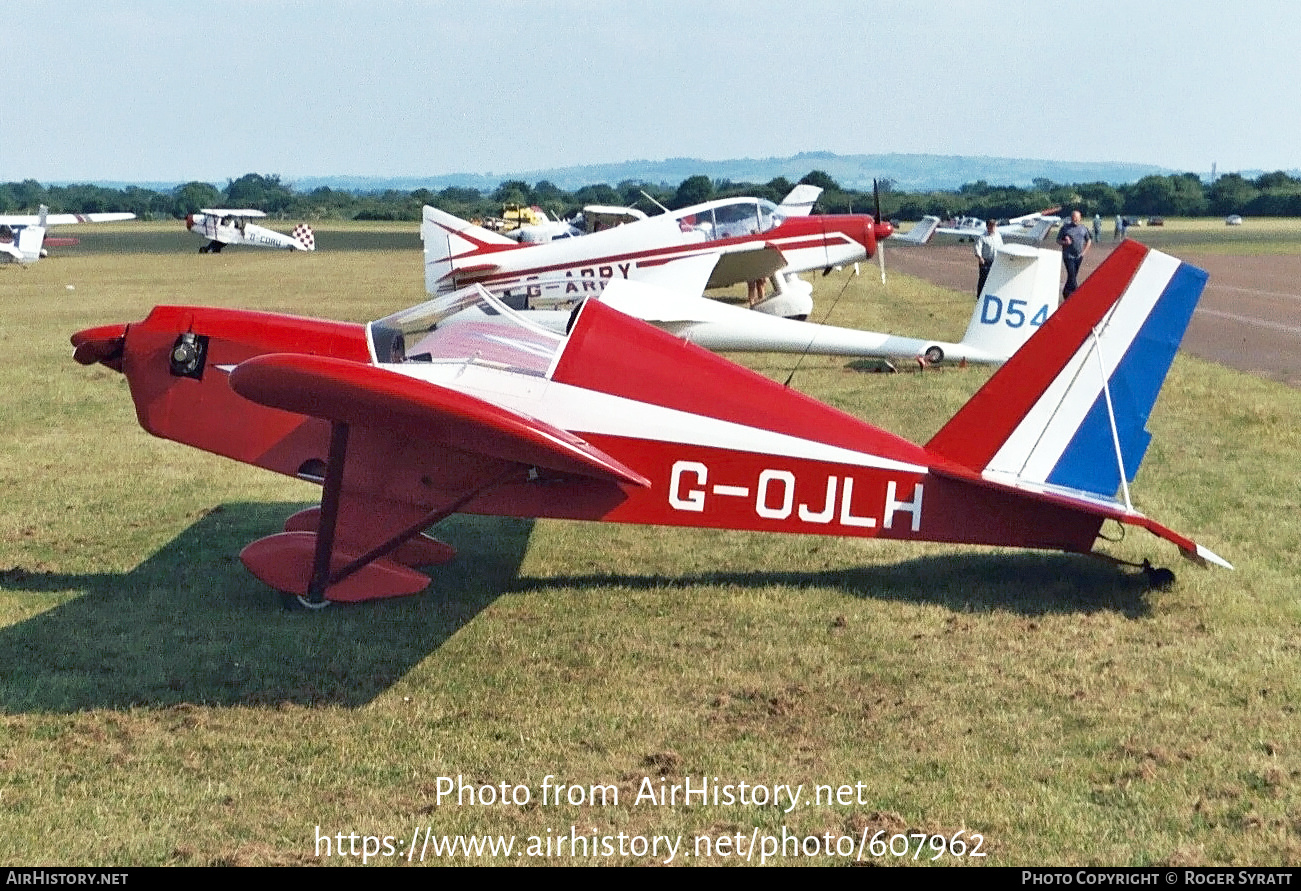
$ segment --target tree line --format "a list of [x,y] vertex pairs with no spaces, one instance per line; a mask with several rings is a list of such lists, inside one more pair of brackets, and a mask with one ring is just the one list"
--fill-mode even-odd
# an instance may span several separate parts
[[[795,184],[781,176],[766,183],[740,183],[693,175],[676,186],[627,181],[615,185],[593,184],[569,192],[544,179],[532,185],[521,180],[507,180],[491,191],[454,187],[437,190],[358,192],[321,187],[300,193],[278,176],[249,173],[219,188],[208,182],[190,182],[162,192],[135,186],[118,189],[89,184],[45,186],[34,180],[0,184],[0,213],[32,213],[43,203],[54,212],[86,213],[128,210],[143,219],[182,218],[205,207],[257,208],[275,217],[300,219],[419,220],[424,203],[468,219],[498,216],[507,204],[537,205],[559,219],[570,216],[587,204],[635,206],[654,214],[658,204],[675,209],[714,199],[746,195],[780,202]],[[880,182],[880,200],[883,217],[912,221],[928,214],[944,217],[964,216],[1005,218],[1056,205],[1089,215],[1192,216],[1240,214],[1252,216],[1301,216],[1301,180],[1279,170],[1250,179],[1230,172],[1207,184],[1195,173],[1147,176],[1131,184],[1084,183],[1060,184],[1041,178],[1028,187],[992,185],[981,179],[953,191],[911,192],[896,190],[888,179]],[[826,213],[873,212],[874,193],[843,187],[825,172],[814,170],[799,181],[823,187],[818,210]]]

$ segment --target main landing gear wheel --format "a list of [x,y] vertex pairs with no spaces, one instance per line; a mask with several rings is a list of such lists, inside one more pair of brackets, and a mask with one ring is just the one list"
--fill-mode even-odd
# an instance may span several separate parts
[[281,592],[280,596],[283,609],[286,611],[319,611],[331,605],[330,600],[325,600],[318,603],[313,602],[302,596]]
[[939,346],[932,346],[924,352],[924,357],[928,364],[935,365],[941,363],[944,358],[944,352]]

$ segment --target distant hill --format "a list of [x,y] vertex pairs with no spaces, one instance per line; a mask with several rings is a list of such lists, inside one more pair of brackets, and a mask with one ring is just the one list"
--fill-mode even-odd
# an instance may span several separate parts
[[[899,191],[953,190],[982,179],[990,184],[1030,187],[1036,178],[1045,178],[1060,184],[1098,182],[1120,185],[1134,182],[1148,175],[1164,175],[1181,172],[1153,165],[1113,162],[1065,162],[1048,160],[920,154],[883,154],[839,155],[829,152],[805,152],[790,157],[712,161],[694,158],[672,158],[495,173],[461,173],[420,176],[378,177],[338,175],[330,176],[281,176],[298,191],[305,192],[321,187],[353,192],[412,191],[421,188],[436,191],[455,186],[491,192],[504,180],[522,180],[532,184],[545,179],[567,191],[598,183],[613,185],[632,180],[675,187],[688,177],[702,174],[714,180],[765,183],[780,176],[795,182],[813,170],[822,170],[847,189],[870,190],[874,178],[890,179]],[[138,183],[98,181],[94,184],[119,190],[131,185],[167,192],[182,183],[158,182]],[[1240,171],[1250,179],[1261,171]],[[64,186],[77,181],[50,183]],[[212,184],[222,189],[224,181]]]
[[869,190],[874,178],[889,178],[897,189],[909,191],[952,190],[981,179],[992,184],[1028,187],[1040,176],[1058,183],[1105,182],[1115,185],[1130,183],[1148,175],[1178,172],[1154,165],[1111,162],[1067,162],[1026,159],[915,154],[838,155],[830,152],[805,152],[791,157],[713,161],[694,158],[674,158],[483,174],[451,174],[423,177],[361,177],[345,176],[288,178],[300,192],[323,186],[351,191],[413,190],[421,187],[435,191],[454,186],[490,191],[506,179],[522,180],[532,184],[545,179],[568,191],[596,183],[616,184],[630,180],[675,186],[688,177],[702,174],[716,180],[763,183],[780,176],[795,181],[813,170],[822,170],[846,188]]

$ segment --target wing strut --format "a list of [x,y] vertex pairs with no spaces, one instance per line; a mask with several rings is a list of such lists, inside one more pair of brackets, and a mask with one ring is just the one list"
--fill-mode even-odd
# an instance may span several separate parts
[[333,422],[331,428],[331,439],[322,499],[321,515],[316,537],[313,571],[308,590],[308,601],[313,605],[323,605],[325,601],[325,591],[331,582],[330,565],[338,516],[350,426],[341,422]]
[[319,522],[316,537],[312,576],[304,603],[312,608],[322,608],[326,603],[326,591],[375,561],[386,556],[430,527],[458,512],[470,502],[487,491],[520,477],[522,468],[514,463],[500,474],[485,481],[448,505],[434,509],[386,541],[335,571],[330,571],[335,533],[339,512],[350,425],[342,422],[332,422],[331,440]]

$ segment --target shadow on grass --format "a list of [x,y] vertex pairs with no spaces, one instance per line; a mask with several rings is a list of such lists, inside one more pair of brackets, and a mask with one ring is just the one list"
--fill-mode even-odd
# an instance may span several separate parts
[[1149,585],[1141,572],[1123,569],[1092,557],[1064,554],[1000,553],[929,556],[886,565],[810,571],[776,571],[712,572],[685,576],[600,574],[521,579],[514,590],[523,592],[555,587],[598,588],[619,586],[637,589],[651,589],[668,586],[719,585],[747,587],[784,586],[796,588],[830,588],[855,597],[940,605],[956,611],[994,612],[1005,611],[1029,616],[1114,611],[1133,619],[1150,611],[1145,596]]
[[0,711],[61,711],[184,703],[234,705],[331,703],[349,707],[361,706],[389,687],[515,583],[533,525],[531,521],[457,516],[438,527],[438,536],[459,547],[458,559],[432,570],[433,584],[420,596],[353,606],[335,606],[320,612],[286,612],[278,595],[248,574],[236,556],[245,543],[279,530],[284,518],[304,505],[236,503],[217,508],[134,569],[124,574],[59,574],[9,569],[0,574],[0,588],[20,591],[83,594],[0,631]]

